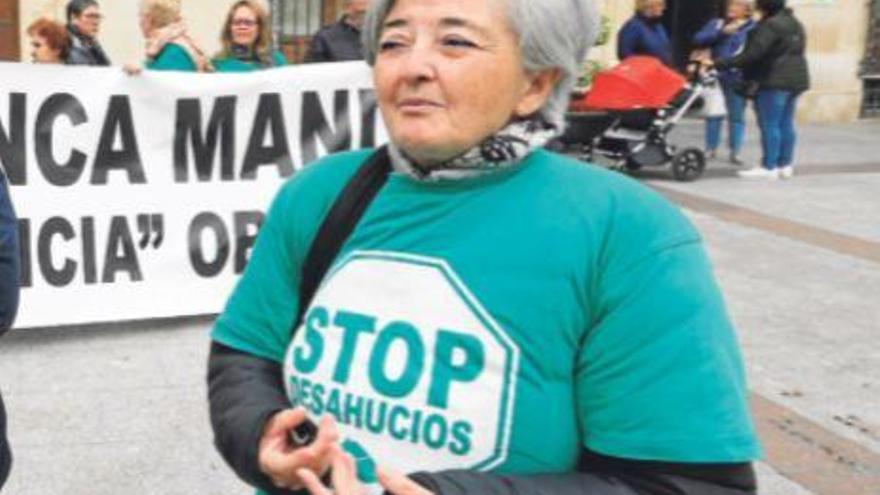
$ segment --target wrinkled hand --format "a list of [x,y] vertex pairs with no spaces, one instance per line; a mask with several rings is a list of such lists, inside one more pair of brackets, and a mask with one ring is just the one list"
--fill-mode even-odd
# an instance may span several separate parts
[[[332,478],[332,488],[325,486],[314,472],[302,469],[298,473],[308,491],[313,495],[362,495],[366,494],[366,488],[358,481],[356,465],[353,458],[338,447],[333,447]],[[432,493],[407,477],[382,468],[377,468],[377,474],[379,482],[386,491],[394,495],[432,495]]]
[[390,493],[394,495],[433,495],[432,492],[418,484],[408,477],[403,475],[383,468],[378,468],[377,473],[380,484]]
[[725,34],[730,35],[734,34],[747,22],[742,19],[728,23],[724,26],[722,30]]
[[143,72],[143,68],[140,64],[134,63],[126,63],[123,67],[123,71],[130,76],[134,76],[139,75]]
[[329,416],[325,416],[320,423],[315,441],[308,446],[295,446],[290,443],[289,432],[306,420],[306,413],[303,407],[277,412],[267,423],[259,443],[259,467],[278,488],[297,490],[303,488],[303,481],[299,475],[299,470],[308,470],[320,475],[326,472],[333,460],[332,454],[339,437],[334,420]]

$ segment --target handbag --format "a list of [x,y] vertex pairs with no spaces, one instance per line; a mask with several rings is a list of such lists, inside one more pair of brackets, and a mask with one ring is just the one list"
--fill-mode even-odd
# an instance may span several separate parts
[[717,118],[727,116],[727,109],[725,96],[720,84],[716,82],[706,87],[703,91],[703,96],[704,104],[702,112],[704,117],[709,118]]
[[760,88],[760,83],[755,80],[742,79],[736,82],[733,87],[733,91],[737,94],[747,99],[754,99],[756,96]]

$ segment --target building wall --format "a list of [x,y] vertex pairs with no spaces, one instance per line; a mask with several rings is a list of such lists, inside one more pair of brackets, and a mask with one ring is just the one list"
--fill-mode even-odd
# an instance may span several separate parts
[[[869,19],[869,8],[866,0],[790,0],[798,18],[804,23],[808,36],[808,58],[814,88],[804,95],[799,106],[799,120],[813,122],[849,122],[857,119],[860,112],[863,85],[859,75],[860,64],[864,58]],[[614,45],[617,30],[633,13],[634,0],[601,0],[604,11],[612,20],[612,37],[610,45],[596,51],[597,58],[610,63],[614,62]]]

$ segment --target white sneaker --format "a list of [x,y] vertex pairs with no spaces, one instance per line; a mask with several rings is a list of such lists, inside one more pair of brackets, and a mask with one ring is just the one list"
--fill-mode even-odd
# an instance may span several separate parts
[[746,179],[760,179],[775,180],[779,178],[778,170],[769,170],[763,167],[759,166],[746,170],[740,171],[737,173],[739,177]]
[[782,167],[778,169],[779,178],[787,180],[793,178],[794,174],[794,167],[790,165],[788,166]]

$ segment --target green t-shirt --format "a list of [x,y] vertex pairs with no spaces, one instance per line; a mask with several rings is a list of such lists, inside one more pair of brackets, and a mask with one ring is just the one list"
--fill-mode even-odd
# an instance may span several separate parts
[[146,64],[146,68],[150,70],[196,72],[197,66],[185,49],[178,45],[173,43],[167,43],[155,58]]
[[[243,61],[233,57],[215,58],[212,63],[216,72],[234,73],[251,72],[269,68],[252,61]],[[288,64],[282,53],[276,50],[272,52],[273,67],[282,67]]]
[[283,187],[271,207],[246,270],[213,329],[212,338],[227,346],[283,363],[290,398],[317,416],[334,414],[349,449],[402,472],[464,468],[523,474],[572,470],[581,447],[616,457],[677,462],[743,462],[761,455],[747,408],[742,362],[731,324],[697,232],[675,208],[654,192],[625,177],[544,151],[535,151],[519,167],[458,182],[422,183],[394,173],[373,201],[324,280],[291,345],[290,326],[297,311],[298,274],[315,233],[334,200],[369,152],[333,155],[303,170]]

